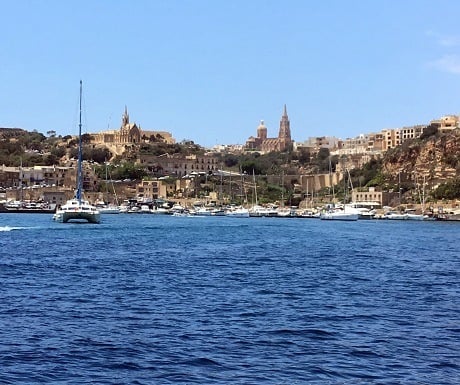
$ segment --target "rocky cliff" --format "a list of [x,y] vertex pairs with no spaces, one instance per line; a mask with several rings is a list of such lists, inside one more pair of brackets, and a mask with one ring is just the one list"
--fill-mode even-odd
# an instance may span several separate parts
[[385,155],[383,161],[383,173],[387,175],[394,182],[399,180],[406,183],[410,181],[426,179],[425,180],[428,185],[433,187],[439,184],[460,176],[460,130],[456,129],[448,133],[441,134],[439,133],[424,139],[419,139],[406,141],[399,147],[389,150]]

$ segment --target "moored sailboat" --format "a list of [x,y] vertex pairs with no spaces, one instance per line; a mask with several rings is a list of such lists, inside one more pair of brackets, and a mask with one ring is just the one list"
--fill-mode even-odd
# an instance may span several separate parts
[[101,214],[119,214],[120,212],[120,207],[118,203],[118,200],[116,192],[113,183],[112,179],[109,181],[108,176],[108,166],[106,162],[105,167],[105,180],[106,196],[107,200],[109,196],[108,185],[110,182],[111,185],[113,190],[113,194],[116,202],[116,204],[112,203],[106,203],[103,199],[101,200],[97,200],[95,203],[96,208],[100,211]]
[[89,223],[100,223],[100,213],[98,209],[82,197],[83,192],[82,183],[82,138],[81,129],[82,125],[81,120],[82,90],[82,81],[80,81],[79,127],[79,140],[78,155],[77,178],[77,187],[75,197],[67,201],[61,208],[57,210],[53,217],[54,220],[59,222],[66,223],[72,221],[85,221]]
[[232,207],[228,208],[225,212],[225,216],[229,217],[248,218],[249,218],[250,214],[248,209],[241,206],[237,207]]
[[329,205],[320,215],[320,219],[325,220],[332,220],[351,221],[355,221],[359,219],[359,214],[357,210],[347,205],[342,208],[335,207],[334,205]]
[[[351,205],[347,204],[338,206],[334,203],[329,203],[331,204],[326,205],[320,215],[320,220],[330,220],[351,221],[355,221],[359,219],[359,212]],[[335,201],[335,197],[334,186],[332,182],[332,166],[330,158],[329,161],[329,172],[332,189],[333,198],[333,202]],[[349,188],[345,187],[346,194]],[[350,177],[349,182],[351,183]]]

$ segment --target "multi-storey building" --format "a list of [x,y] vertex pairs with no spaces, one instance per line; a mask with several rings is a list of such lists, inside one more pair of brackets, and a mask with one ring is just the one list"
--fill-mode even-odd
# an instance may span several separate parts
[[384,138],[383,147],[383,151],[387,151],[388,149],[393,148],[400,145],[400,130],[398,129],[383,129],[382,132]]
[[154,180],[143,180],[138,184],[136,186],[136,194],[138,198],[142,198],[146,201],[161,198],[166,198],[168,193],[167,189],[167,185],[160,180],[156,179]]
[[[7,199],[18,200],[42,200],[52,203],[63,204],[68,199],[74,196],[76,187],[76,179],[77,170],[76,165],[71,165],[67,166],[45,166],[23,167],[8,167],[4,166],[0,167],[0,187],[5,188],[7,192]],[[89,164],[85,162],[83,169],[83,190],[88,194],[93,193],[97,190],[98,180]]]
[[421,136],[426,126],[424,125],[418,125],[414,126],[406,127],[395,129],[385,129],[378,133],[362,134],[354,138],[348,138],[342,142],[340,144],[338,149],[334,151],[334,154],[341,155],[364,154],[372,154],[376,155],[398,146],[405,142],[406,140],[418,138]]
[[400,142],[401,144],[405,142],[406,140],[418,138],[422,135],[423,131],[426,126],[422,125],[415,125],[417,126],[404,127],[399,129],[400,133]]
[[212,147],[210,151],[216,153],[227,153],[240,154],[244,152],[244,145],[240,144],[227,144],[229,145],[219,144],[221,145],[216,145]]
[[3,187],[25,187],[23,188],[38,186],[65,186],[70,185],[71,181],[76,181],[76,177],[72,178],[71,173],[75,174],[75,167],[53,166],[14,167],[10,167],[2,166],[0,169],[0,185]]
[[357,137],[353,138],[348,138],[342,142],[340,148],[334,152],[338,155],[343,155],[362,154],[368,152],[369,142],[369,136],[361,134]]
[[341,140],[335,137],[325,136],[321,136],[323,137],[311,137],[304,143],[299,145],[301,146],[310,147],[308,148],[313,148],[317,151],[321,148],[323,148],[334,149],[340,146]]
[[460,119],[459,116],[453,115],[447,115],[435,120],[430,121],[430,125],[437,127],[440,132],[447,132],[459,127],[460,123]]
[[188,155],[186,156],[178,154],[165,154],[158,156],[146,154],[140,154],[137,160],[137,163],[144,167],[145,167],[154,172],[165,175],[171,175],[179,177],[196,173],[209,174],[218,169],[218,161],[213,155]]
[[383,203],[383,194],[381,191],[377,191],[374,187],[370,187],[365,191],[354,189],[352,192],[352,202],[363,207],[374,208],[378,208],[382,207]]
[[384,145],[384,136],[382,132],[378,133],[375,133],[369,134],[368,142],[368,146],[367,150],[370,152],[376,153],[380,153],[383,151]]
[[[30,188],[47,187],[62,187],[72,189],[76,189],[76,165],[71,164],[68,166],[44,166],[22,167],[10,167],[2,166],[0,169],[0,186],[5,188],[12,187]],[[83,174],[83,189],[86,191],[94,191],[97,184],[97,178],[91,166],[84,161]]]

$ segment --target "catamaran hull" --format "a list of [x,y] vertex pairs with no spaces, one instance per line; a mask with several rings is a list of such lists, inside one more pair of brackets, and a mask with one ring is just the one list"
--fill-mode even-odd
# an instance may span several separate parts
[[352,213],[322,213],[320,217],[320,219],[325,220],[331,220],[350,221],[354,221],[358,220],[358,214]]
[[58,222],[65,223],[72,222],[76,221],[77,222],[100,223],[100,213],[92,213],[80,211],[74,211],[72,212],[57,212],[54,216],[54,220]]

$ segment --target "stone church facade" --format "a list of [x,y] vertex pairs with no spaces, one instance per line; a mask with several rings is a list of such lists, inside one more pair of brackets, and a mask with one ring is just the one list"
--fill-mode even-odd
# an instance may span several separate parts
[[253,136],[249,137],[245,145],[246,149],[257,150],[262,152],[285,151],[291,147],[293,142],[291,138],[290,123],[287,113],[286,105],[284,105],[283,115],[282,115],[280,123],[279,133],[277,138],[267,138],[267,128],[262,120],[257,129],[257,136],[255,137]]
[[155,140],[170,144],[174,144],[175,140],[169,132],[161,131],[147,131],[143,130],[135,123],[131,123],[128,112],[126,105],[125,110],[122,116],[121,128],[117,130],[108,130],[93,134],[91,133],[92,143],[96,145],[106,145],[110,150],[116,154],[121,154],[129,147],[144,142],[149,142],[153,136]]
[[119,130],[110,130],[101,132],[96,134],[92,134],[93,139],[95,143],[100,144],[131,144],[140,143],[141,139],[141,132],[140,127],[138,127],[136,123],[130,123],[129,119],[129,115],[126,106],[125,111],[122,117],[122,121],[121,126]]

